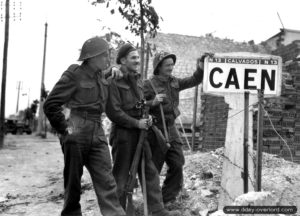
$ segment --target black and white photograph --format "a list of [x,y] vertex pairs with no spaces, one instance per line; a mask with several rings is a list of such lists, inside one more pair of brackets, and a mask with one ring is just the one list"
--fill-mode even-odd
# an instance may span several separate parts
[[0,215],[7,216],[222,216],[230,215],[239,216],[249,215],[264,216],[300,216],[300,2],[296,0],[209,0],[63,0],[0,0],[0,174]]

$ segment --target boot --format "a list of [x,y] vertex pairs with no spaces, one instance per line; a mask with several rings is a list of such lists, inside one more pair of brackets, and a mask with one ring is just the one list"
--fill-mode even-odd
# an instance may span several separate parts
[[182,215],[180,211],[176,210],[177,211],[167,211],[166,209],[162,209],[158,211],[152,213],[152,216],[180,216]]

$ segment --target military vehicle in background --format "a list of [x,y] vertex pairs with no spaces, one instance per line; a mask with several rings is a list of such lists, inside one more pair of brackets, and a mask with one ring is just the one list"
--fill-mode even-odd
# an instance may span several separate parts
[[30,134],[32,133],[30,126],[23,121],[21,121],[17,119],[5,119],[5,134],[6,134],[10,133],[15,135],[16,134],[21,134],[25,133],[29,135]]

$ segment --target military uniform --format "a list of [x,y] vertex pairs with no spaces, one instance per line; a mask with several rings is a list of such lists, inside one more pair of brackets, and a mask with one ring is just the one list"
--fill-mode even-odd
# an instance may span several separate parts
[[[179,92],[186,89],[193,87],[201,83],[203,76],[203,71],[199,67],[192,76],[181,79],[173,76],[168,77],[159,75],[155,72],[153,76],[148,80],[145,80],[143,85],[145,98],[150,101],[155,98],[155,91],[159,94],[166,94],[166,97],[162,103],[169,139],[171,146],[165,155],[160,150],[159,146],[156,145],[155,140],[149,139],[149,140],[153,154],[152,158],[157,168],[160,172],[163,166],[164,162],[166,162],[168,166],[168,170],[162,188],[163,199],[164,203],[175,200],[182,187],[183,181],[183,173],[184,157],[182,147],[182,142],[178,131],[175,125],[175,119],[181,114],[178,108],[179,104]],[[154,124],[163,132],[164,132],[161,114],[159,105],[150,107],[149,114],[154,117]],[[175,55],[166,53],[156,59],[161,62],[168,57],[172,57],[175,63],[176,59]],[[156,69],[157,63],[153,65]],[[150,80],[151,80],[152,84],[151,86]]]
[[[65,203],[61,215],[82,215],[80,203],[81,185],[81,179],[83,172],[83,166],[86,166],[91,176],[102,215],[109,216],[117,216],[126,215],[119,203],[116,190],[116,184],[111,171],[112,169],[110,154],[106,138],[101,123],[101,113],[105,111],[106,103],[108,96],[108,83],[100,71],[95,71],[84,62],[82,65],[71,65],[56,84],[44,104],[44,111],[54,129],[61,134],[61,142],[64,154],[65,167],[64,168],[64,184],[65,192],[64,197]],[[61,105],[65,105],[71,109],[70,117],[67,121],[62,112]]]
[[[125,71],[124,68],[120,68],[124,75],[123,79],[117,80],[110,80],[109,91],[109,96],[106,111],[107,115],[112,122],[112,126],[110,140],[112,147],[112,153],[114,165],[113,166],[113,174],[116,180],[118,189],[117,189],[121,204],[125,210],[126,200],[126,194],[125,187],[128,177],[130,168],[135,152],[139,137],[140,131],[138,128],[138,121],[142,116],[141,110],[136,108],[136,103],[142,99],[143,99],[142,82],[137,74],[135,75],[131,72]],[[159,186],[159,176],[155,166],[151,158],[151,153],[148,151],[145,163],[145,171],[147,192],[148,206],[151,211],[158,211],[163,209],[161,190]],[[141,175],[141,170],[139,166],[138,174],[139,172],[139,178]],[[147,141],[144,145],[144,148],[147,148]]]

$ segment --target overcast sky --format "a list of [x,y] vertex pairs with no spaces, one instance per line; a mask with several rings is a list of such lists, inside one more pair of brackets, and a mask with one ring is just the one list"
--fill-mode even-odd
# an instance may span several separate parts
[[[17,94],[17,82],[21,80],[23,84],[20,96],[19,108],[23,109],[27,107],[28,95],[21,96],[30,90],[30,101],[39,98],[41,79],[45,22],[48,22],[48,35],[46,61],[45,85],[47,90],[51,90],[63,72],[70,64],[77,63],[80,48],[85,40],[96,35],[101,35],[106,32],[102,30],[103,25],[119,33],[125,38],[131,40],[135,39],[130,32],[124,30],[126,23],[118,14],[113,16],[105,9],[105,5],[93,6],[86,0],[16,0],[15,14],[19,14],[19,3],[22,2],[22,21],[10,19],[10,31],[7,74],[6,99],[6,115],[16,112]],[[215,37],[228,38],[240,42],[254,40],[257,44],[276,34],[282,26],[277,15],[279,13],[285,28],[300,30],[300,0],[294,0],[197,0],[153,0],[153,5],[163,20],[160,25],[162,32],[198,36],[203,36],[208,33],[212,33]],[[2,77],[2,68],[4,33],[4,20],[0,24],[0,64],[1,72],[0,77]],[[5,11],[3,6],[1,12],[3,17]],[[2,0],[2,5],[6,2]]]

